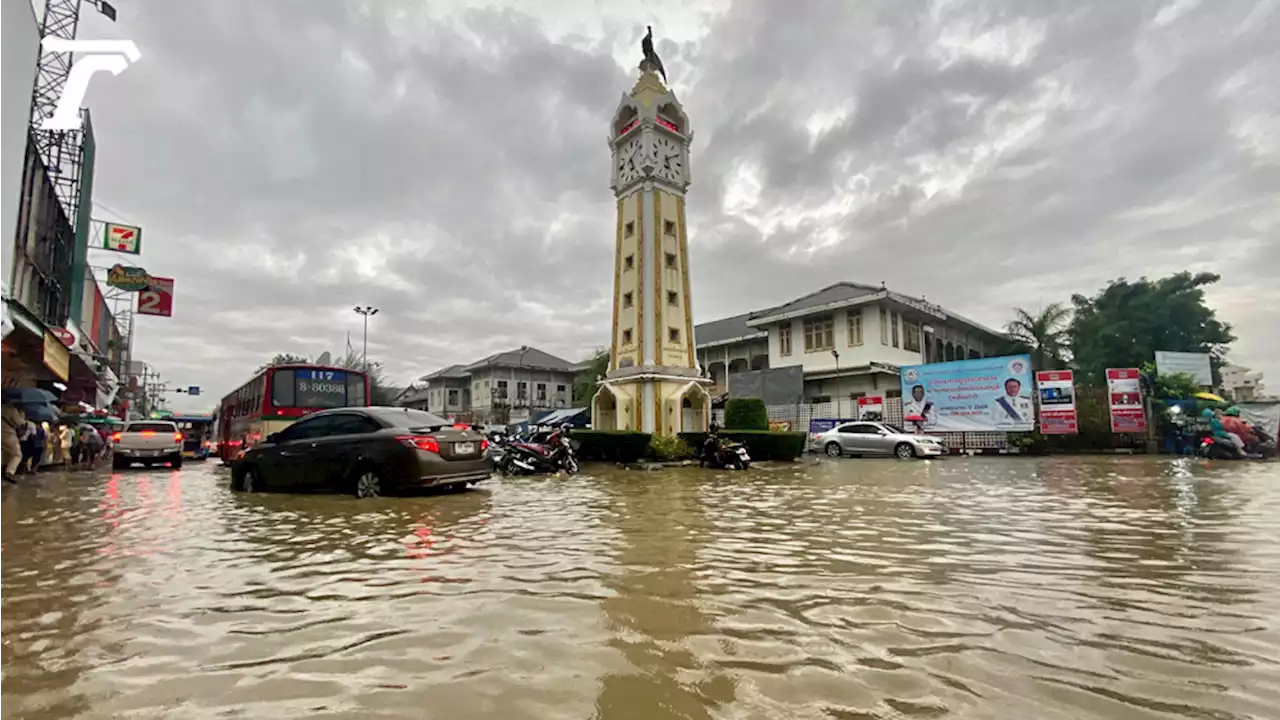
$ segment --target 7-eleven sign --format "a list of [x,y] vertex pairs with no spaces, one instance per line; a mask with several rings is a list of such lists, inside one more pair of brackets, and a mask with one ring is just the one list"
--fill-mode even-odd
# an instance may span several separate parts
[[104,249],[112,251],[134,254],[140,254],[141,228],[139,227],[106,222],[104,234]]

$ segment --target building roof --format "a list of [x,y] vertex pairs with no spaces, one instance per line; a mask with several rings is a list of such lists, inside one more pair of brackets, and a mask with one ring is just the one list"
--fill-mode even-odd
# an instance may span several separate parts
[[879,298],[909,306],[943,319],[949,318],[983,332],[999,336],[1003,334],[925,300],[892,291],[883,285],[877,286],[853,282],[839,282],[780,305],[701,324],[695,327],[695,336],[698,348],[734,343],[752,339],[767,337],[766,326],[786,316],[799,317],[829,309],[847,306]]
[[761,337],[767,337],[767,332],[747,326],[747,321],[753,313],[746,313],[697,325],[694,330],[696,343],[698,347],[710,346],[752,338]]
[[571,373],[575,371],[577,365],[533,347],[526,346],[512,350],[494,354],[464,367],[465,372],[470,373],[485,368],[495,367],[541,369]]
[[829,304],[849,301],[882,292],[887,289],[883,286],[873,286],[850,282],[840,282],[803,296],[785,304],[753,312],[748,315],[753,318],[800,312],[809,309],[817,309]]
[[420,377],[419,381],[429,381],[435,379],[466,379],[469,375],[464,366],[455,364],[429,374]]

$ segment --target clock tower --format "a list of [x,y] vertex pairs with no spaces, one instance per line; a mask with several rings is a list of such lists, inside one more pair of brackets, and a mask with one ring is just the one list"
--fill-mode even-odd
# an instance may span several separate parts
[[686,191],[690,183],[689,152],[692,132],[682,106],[656,73],[662,66],[648,58],[640,63],[640,77],[629,93],[623,94],[611,123],[608,140],[612,153],[612,186],[616,199],[616,250],[614,258],[612,328],[609,369],[591,403],[594,429],[634,430],[661,435],[707,430],[710,413],[709,379],[701,377],[696,362],[685,204]]

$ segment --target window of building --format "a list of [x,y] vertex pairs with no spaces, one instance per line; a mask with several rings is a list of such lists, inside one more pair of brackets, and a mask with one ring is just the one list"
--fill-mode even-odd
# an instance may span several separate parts
[[891,323],[892,346],[896,348],[900,347],[899,315],[895,310],[891,315],[890,323]]
[[634,221],[630,221],[625,223],[624,236],[628,238],[634,236],[635,230],[635,225]]
[[447,401],[449,406],[455,406],[459,405],[459,390],[455,389],[449,389],[448,392]]
[[633,305],[633,293],[629,291],[623,294],[622,302],[623,308],[631,308]]
[[632,339],[633,333],[631,329],[624,329],[622,333],[622,341],[624,345],[629,345],[632,343]]
[[680,343],[680,330],[676,328],[668,328],[668,339],[670,343]]
[[526,400],[528,395],[527,391],[528,389],[528,383],[523,381],[517,382],[517,399],[522,400]]
[[665,265],[667,269],[675,269],[677,266],[677,257],[675,253],[665,253]]
[[566,391],[566,385],[562,384],[558,384],[556,391],[559,394],[564,394]]
[[547,399],[547,391],[546,384],[542,383],[538,383],[535,388],[536,392],[536,399],[541,402],[545,402]]
[[792,329],[789,321],[779,326],[779,351],[781,356],[790,356],[792,353]]
[[822,317],[806,319],[803,324],[804,328],[804,342],[805,352],[809,353],[832,349],[834,345],[833,335],[835,330],[832,316],[822,316]]
[[506,380],[500,380],[496,382],[495,393],[497,398],[502,399],[506,399],[508,395],[507,394],[508,386]]
[[884,307],[880,307],[879,313],[880,341],[882,345],[889,345],[889,340],[888,327],[889,321],[888,316],[888,312]]
[[885,393],[885,398],[901,398],[901,389],[888,389]]
[[863,328],[861,310],[850,310],[847,319],[847,326],[848,344],[850,347],[861,346],[863,343]]
[[818,396],[814,396],[810,398],[810,404],[823,404],[831,402],[831,396],[827,395],[820,395]]
[[903,319],[903,349],[910,352],[920,352],[921,348],[921,324],[917,321]]
[[674,221],[668,220],[664,220],[664,234],[670,236],[676,236],[676,225]]
[[667,299],[668,305],[674,306],[678,306],[678,293],[675,291],[667,291]]
[[627,271],[634,269],[634,255],[628,255],[624,257],[624,270]]

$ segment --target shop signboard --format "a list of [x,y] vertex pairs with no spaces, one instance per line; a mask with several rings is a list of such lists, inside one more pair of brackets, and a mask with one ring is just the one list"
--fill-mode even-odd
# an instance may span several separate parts
[[55,377],[64,382],[68,380],[70,372],[70,352],[58,337],[51,332],[46,331],[44,335],[43,360],[44,365]]
[[116,264],[108,270],[107,279],[107,285],[128,292],[135,292],[145,290],[150,284],[151,278],[144,268]]

